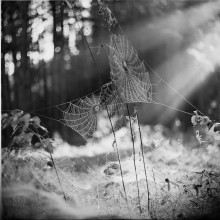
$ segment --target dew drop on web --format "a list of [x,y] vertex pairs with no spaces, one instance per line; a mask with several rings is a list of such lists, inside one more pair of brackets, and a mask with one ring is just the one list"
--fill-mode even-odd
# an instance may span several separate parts
[[98,112],[100,108],[99,105],[97,105],[94,107],[94,111],[97,112]]

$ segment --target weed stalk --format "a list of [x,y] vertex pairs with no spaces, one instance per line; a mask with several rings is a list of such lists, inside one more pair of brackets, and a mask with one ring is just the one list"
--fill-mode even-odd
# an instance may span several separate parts
[[123,175],[123,173],[122,169],[120,156],[117,144],[115,132],[112,124],[111,118],[109,112],[107,104],[106,107],[108,116],[111,126],[112,132],[114,137],[114,141],[116,150],[119,163],[120,170],[122,181],[123,189],[125,194],[125,198],[127,205],[128,210],[129,210],[128,199],[127,200],[127,195],[126,191],[125,186]]
[[148,198],[148,213],[150,213],[150,196],[149,185],[147,175],[145,160],[143,149],[142,134],[139,121],[138,108],[134,102],[134,107],[136,108],[137,118],[137,122],[139,131],[140,141],[141,145],[140,145],[143,162],[145,175],[145,176],[147,188]]
[[140,214],[142,214],[141,204],[140,199],[140,193],[138,181],[137,172],[136,163],[135,152],[134,139],[132,129],[131,118],[127,102],[126,104],[127,110],[129,118],[130,127],[131,135],[133,146],[133,157],[135,172],[136,177],[137,189],[138,195],[138,199]]
[[62,190],[65,201],[67,200],[66,196],[63,189],[59,176],[54,162],[52,154],[50,153],[51,160],[53,164],[53,166],[55,170],[57,176],[61,189]]

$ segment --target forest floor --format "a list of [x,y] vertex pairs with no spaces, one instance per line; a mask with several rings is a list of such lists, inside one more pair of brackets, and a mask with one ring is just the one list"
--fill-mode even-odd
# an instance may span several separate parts
[[67,202],[72,206],[81,208],[86,206],[95,211],[98,216],[108,216],[115,215],[123,218],[166,219],[177,219],[192,218],[201,216],[210,215],[214,218],[220,214],[218,209],[220,205],[220,147],[213,143],[207,143],[200,145],[196,139],[191,135],[191,140],[188,136],[188,142],[183,143],[183,134],[179,133],[176,137],[167,137],[165,130],[162,126],[143,126],[142,129],[145,161],[147,169],[147,176],[149,187],[149,199],[150,203],[148,212],[148,193],[142,157],[140,150],[140,142],[138,137],[139,133],[136,133],[135,145],[136,161],[140,200],[141,208],[139,205],[132,150],[132,145],[130,131],[127,127],[120,129],[116,134],[117,143],[119,148],[123,173],[129,208],[128,209],[122,185],[121,177],[116,152],[112,144],[113,140],[113,136],[109,136],[96,143],[88,143],[87,145],[79,147],[71,146],[65,142],[56,134],[55,137],[56,149],[53,155],[60,181],[59,183],[55,170],[49,164],[48,156],[44,156],[43,152],[33,152],[30,154],[23,153],[19,160],[7,159],[3,166],[3,173],[8,174],[3,177],[3,187],[7,187],[15,183],[29,184],[34,182],[35,186],[42,190],[49,192],[54,192],[59,195],[63,195],[60,185],[61,183]]

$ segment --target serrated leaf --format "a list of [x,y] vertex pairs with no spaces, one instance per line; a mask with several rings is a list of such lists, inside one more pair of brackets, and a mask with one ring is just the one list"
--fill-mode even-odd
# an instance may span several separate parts
[[5,113],[1,115],[1,120],[2,120],[7,117],[9,116],[7,115],[9,114]]
[[50,138],[48,138],[43,141],[45,148],[44,148],[46,152],[51,153],[53,153],[54,147],[51,142]]
[[43,140],[43,143],[46,145],[51,143],[50,138],[45,138],[47,139]]
[[52,154],[54,149],[53,145],[51,143],[49,144],[44,148],[46,152],[47,152]]
[[20,118],[16,115],[14,115],[11,117],[12,123],[11,121],[11,125],[13,129],[13,131],[15,131],[19,122],[18,118],[19,119]]
[[8,127],[11,123],[11,119],[8,115],[6,116],[5,114],[4,118],[2,115],[1,126],[2,124],[2,129],[4,129]]
[[34,143],[33,148],[38,149],[43,148],[43,144],[39,142],[35,143],[35,145]]
[[16,110],[12,110],[11,113],[13,116],[17,115],[15,116],[20,117],[23,113],[24,112],[18,109],[14,109]]
[[40,127],[40,122],[41,122],[39,117],[35,116],[31,119],[37,127]]
[[28,128],[30,119],[30,114],[28,113],[19,118],[19,122],[24,122],[23,131],[24,131]]
[[24,133],[14,137],[13,142],[17,144],[18,146],[23,148],[24,147],[30,146],[32,137],[34,134],[31,132],[27,133]]

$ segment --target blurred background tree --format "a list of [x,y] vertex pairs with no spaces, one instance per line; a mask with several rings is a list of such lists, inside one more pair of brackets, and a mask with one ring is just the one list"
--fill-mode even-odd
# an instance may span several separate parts
[[[34,110],[52,106],[81,97],[97,89],[103,84],[109,81],[109,69],[107,57],[104,50],[99,46],[108,44],[108,32],[104,26],[103,18],[98,13],[99,8],[96,1],[87,0],[73,1],[73,11],[70,10],[64,1],[33,0],[29,1],[1,1],[1,18],[2,36],[1,40],[2,104],[2,110],[18,108],[30,112]],[[220,96],[220,72],[219,67],[220,41],[220,6],[218,1],[194,0],[177,1],[173,0],[156,0],[152,1],[134,0],[105,1],[118,20],[128,38],[147,63],[153,68],[180,93],[186,97],[204,113],[220,121],[220,108],[219,104]],[[178,120],[182,127],[186,128],[190,121],[190,117],[164,107],[151,104],[142,104],[141,122],[155,124],[160,123],[171,127]],[[194,110],[157,78],[149,68],[152,82],[156,84],[155,89],[157,95],[156,100],[171,106],[190,112]],[[41,118],[51,131],[59,131],[64,139],[80,143],[82,139],[71,130],[56,122]],[[55,107],[36,112],[57,119],[62,117]],[[100,71],[96,69],[85,41],[80,34],[80,30],[84,33],[95,57]],[[80,20],[76,23],[75,15]]]

